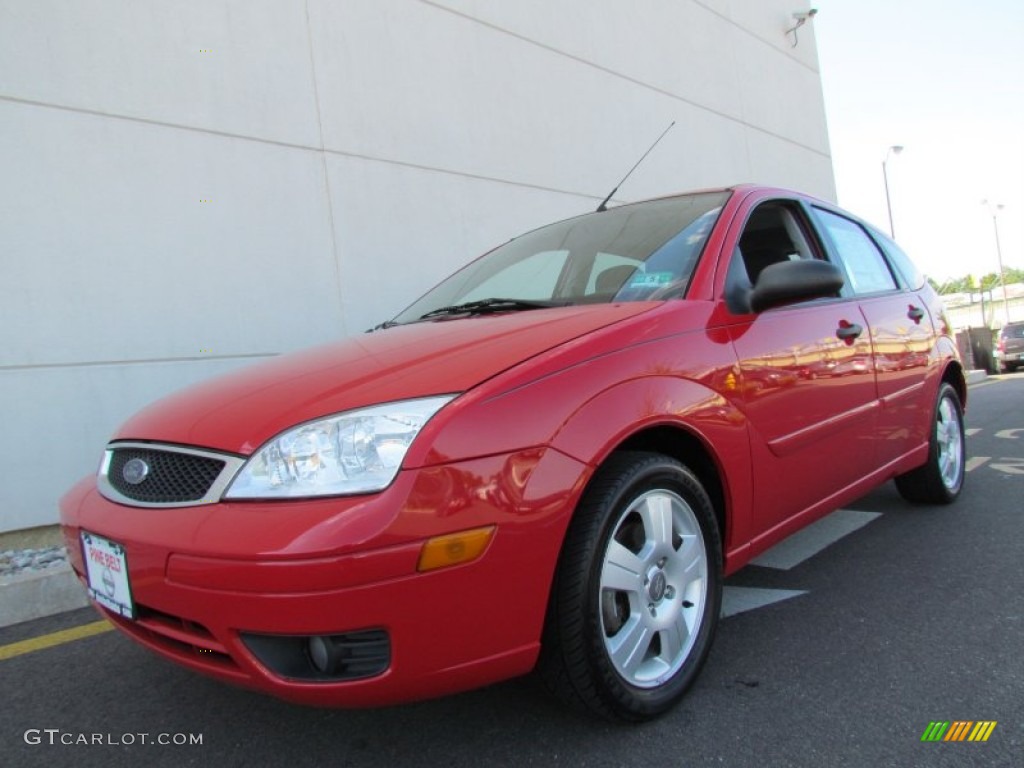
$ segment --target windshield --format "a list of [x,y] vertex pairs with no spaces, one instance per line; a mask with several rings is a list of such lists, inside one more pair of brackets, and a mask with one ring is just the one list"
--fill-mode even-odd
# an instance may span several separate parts
[[[648,201],[581,216],[537,229],[494,249],[445,280],[395,318],[398,323],[411,322],[459,308],[470,303],[502,309],[520,309],[554,305],[665,299],[683,295],[705,242],[729,193],[715,192]],[[502,305],[487,301],[501,298]]]

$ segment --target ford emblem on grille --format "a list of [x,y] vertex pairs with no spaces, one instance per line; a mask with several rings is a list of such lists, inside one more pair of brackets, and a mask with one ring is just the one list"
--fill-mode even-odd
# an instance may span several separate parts
[[143,482],[149,473],[150,468],[147,462],[139,458],[133,458],[126,463],[122,470],[122,477],[128,484],[137,485]]

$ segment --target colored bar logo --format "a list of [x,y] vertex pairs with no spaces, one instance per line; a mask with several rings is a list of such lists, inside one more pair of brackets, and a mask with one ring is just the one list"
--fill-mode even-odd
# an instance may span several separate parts
[[983,742],[988,740],[997,725],[997,721],[931,721],[919,740],[923,742],[951,741],[956,742],[970,741],[975,742]]

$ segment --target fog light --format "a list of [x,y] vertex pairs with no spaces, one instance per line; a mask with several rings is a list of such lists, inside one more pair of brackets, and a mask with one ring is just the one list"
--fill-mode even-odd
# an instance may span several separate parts
[[386,671],[390,664],[390,640],[386,630],[372,629],[329,635],[308,636],[266,635],[242,633],[241,638],[248,649],[270,671],[281,678],[319,682],[346,681],[376,676]]
[[311,661],[318,672],[329,675],[334,673],[337,667],[339,654],[339,650],[329,637],[319,636],[313,636],[308,639],[307,648]]
[[493,536],[497,526],[488,526],[432,538],[425,543],[421,551],[417,569],[422,572],[451,566],[472,561],[482,555]]

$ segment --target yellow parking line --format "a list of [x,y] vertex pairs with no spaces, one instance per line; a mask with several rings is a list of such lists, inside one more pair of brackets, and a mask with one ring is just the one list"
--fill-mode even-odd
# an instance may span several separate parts
[[5,645],[0,647],[0,661],[52,647],[113,630],[114,626],[105,620],[95,622]]

